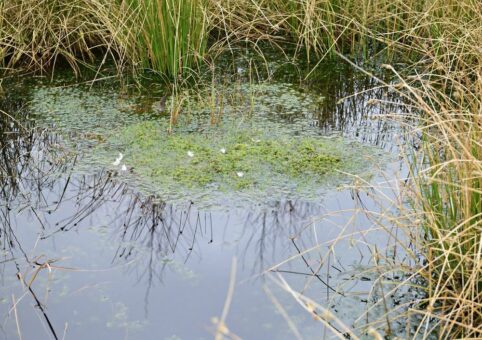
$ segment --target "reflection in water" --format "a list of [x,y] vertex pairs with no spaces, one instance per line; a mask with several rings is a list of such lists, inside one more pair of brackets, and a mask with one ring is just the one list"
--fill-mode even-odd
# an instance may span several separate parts
[[[269,68],[271,72],[266,72],[263,67],[259,67],[258,77],[264,79],[269,78],[292,84],[299,84],[299,89],[304,93],[320,99],[316,101],[317,107],[313,108],[302,117],[285,112],[273,110],[272,119],[278,122],[282,120],[288,123],[294,123],[299,120],[310,119],[310,126],[317,127],[322,134],[341,133],[345,136],[388,149],[394,148],[395,144],[392,138],[399,132],[400,127],[387,117],[395,113],[401,112],[402,106],[402,98],[396,93],[381,85],[374,79],[346,64],[338,61],[326,61],[313,69],[309,66],[282,62],[270,62]],[[239,58],[233,61],[231,67],[238,72],[229,78],[228,84],[237,82],[239,77],[245,82],[250,80],[253,60],[259,57],[249,55],[244,58]],[[385,81],[390,84],[390,79],[386,77]]]
[[[143,339],[176,336],[191,339],[203,335],[209,317],[217,315],[222,307],[232,255],[240,258],[242,275],[237,290],[238,298],[233,307],[233,328],[242,332],[246,338],[291,338],[286,321],[278,316],[279,310],[267,309],[271,302],[258,295],[266,281],[258,275],[271,268],[275,274],[283,274],[302,292],[330,304],[333,296],[342,299],[353,286],[348,269],[355,264],[361,266],[370,260],[362,257],[371,251],[352,246],[352,238],[345,236],[358,233],[370,224],[360,216],[353,220],[354,204],[349,192],[339,193],[338,200],[314,202],[286,200],[273,202],[265,206],[254,206],[229,211],[197,209],[194,201],[173,205],[153,195],[143,195],[128,187],[122,173],[102,169],[80,174],[75,167],[79,156],[64,148],[61,136],[34,127],[21,103],[7,100],[1,102],[0,109],[16,113],[15,117],[0,118],[1,171],[0,214],[0,244],[3,251],[1,292],[8,296],[14,294],[26,301],[24,286],[42,314],[44,323],[52,326],[51,333],[61,338],[65,323],[69,323],[70,338],[119,338],[132,332]],[[397,99],[383,89],[366,90],[375,84],[347,70],[334,69],[314,77],[319,80],[300,90],[314,92],[326,98],[303,117],[271,113],[270,119],[292,123],[297,120],[307,120],[323,134],[340,131],[344,134],[388,149],[393,146],[394,125],[386,120],[370,119],[385,114],[374,99],[393,102],[393,107],[385,109],[396,111]],[[318,336],[320,329],[314,328],[309,317],[304,319],[295,306],[283,301],[306,337]],[[21,330],[30,335],[42,332],[37,320],[29,316],[29,306],[19,302],[18,309],[29,326]],[[11,301],[2,304],[7,308],[4,334],[15,334],[16,324],[11,315]],[[333,244],[343,244],[341,253],[334,250]],[[345,210],[338,217],[331,213],[334,209]],[[345,234],[343,241],[334,241],[341,232]],[[248,286],[241,284],[254,278],[255,282]],[[353,306],[345,306],[345,312],[353,311]],[[142,300],[142,312],[135,309]],[[51,277],[42,276],[42,272],[50,272]],[[359,95],[337,101],[354,93]],[[152,325],[144,324],[146,318]]]
[[[187,265],[192,260],[202,258],[207,246],[214,244],[234,244],[247,272],[247,277],[259,274],[283,255],[290,243],[290,236],[297,234],[307,219],[317,213],[316,205],[301,201],[275,202],[268,207],[253,209],[249,211],[198,211],[193,202],[175,206],[167,203],[154,196],[144,196],[131,190],[123,181],[120,173],[102,170],[94,174],[75,174],[76,156],[62,149],[60,138],[46,132],[19,126],[15,121],[4,118],[2,126],[11,132],[3,135],[0,162],[3,168],[0,214],[0,239],[5,255],[1,265],[4,275],[18,276],[23,284],[28,286],[34,300],[39,307],[53,335],[58,338],[61,332],[54,320],[59,319],[59,315],[51,316],[39,293],[47,288],[36,278],[40,270],[62,268],[63,257],[50,257],[49,242],[68,245],[62,239],[62,235],[76,234],[95,227],[106,232],[115,248],[110,254],[111,265],[127,264],[127,275],[134,275],[145,289],[144,303],[147,315],[151,289],[158,283],[163,281],[174,260]],[[241,226],[235,232],[234,224]]]
[[[116,234],[119,245],[112,260],[121,259],[127,260],[136,259],[139,249],[148,249],[151,256],[147,262],[151,265],[172,254],[177,253],[183,254],[186,263],[192,254],[197,252],[196,245],[200,242],[212,243],[217,236],[213,230],[213,213],[219,225],[225,229],[229,227],[230,218],[237,213],[228,214],[224,212],[200,211],[196,209],[194,203],[190,201],[183,206],[169,204],[154,196],[146,197],[129,189],[128,185],[122,182],[118,173],[104,170],[92,175],[72,175],[72,168],[75,164],[75,158],[68,160],[64,156],[60,164],[58,159],[42,159],[25,155],[16,158],[17,166],[15,176],[6,177],[2,187],[2,213],[0,217],[1,229],[12,248],[21,247],[13,233],[15,229],[17,216],[26,215],[26,219],[37,225],[40,240],[47,240],[59,234],[78,230],[90,223],[93,215],[102,214],[106,219],[102,222]],[[316,205],[301,201],[289,201],[282,202],[274,202],[270,207],[239,213],[244,217],[243,228],[239,238],[247,239],[241,253],[255,253],[258,260],[252,272],[258,272],[265,268],[264,253],[268,247],[275,253],[279,235],[286,237],[297,234],[300,222],[317,213]],[[33,133],[27,139],[38,146],[30,145],[31,149],[50,148],[47,143],[53,142]],[[9,162],[11,158],[7,159],[2,157],[0,162]],[[11,153],[6,149],[6,157],[12,157]],[[222,217],[226,218],[223,223],[219,223]],[[16,148],[19,144],[10,144]],[[26,151],[31,155],[33,151]]]
[[343,131],[345,135],[359,139],[363,142],[373,144],[384,148],[394,146],[391,139],[396,131],[394,125],[386,117],[389,113],[396,112],[400,104],[400,98],[394,93],[389,92],[385,87],[378,87],[376,81],[364,75],[357,74],[351,67],[344,72],[340,72],[330,75],[330,81],[322,81],[313,86],[328,99],[322,102],[319,112],[315,114],[316,123],[325,131]]

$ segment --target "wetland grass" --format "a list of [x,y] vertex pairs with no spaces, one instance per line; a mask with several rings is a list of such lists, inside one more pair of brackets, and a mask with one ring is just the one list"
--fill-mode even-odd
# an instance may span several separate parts
[[84,67],[96,69],[103,65],[108,58],[116,64],[119,75],[129,65],[135,73],[146,68],[174,80],[180,73],[187,74],[203,56],[206,48],[207,34],[206,19],[201,0],[163,0],[151,1],[137,0],[121,1],[113,0],[101,1],[77,0],[73,1],[61,0],[21,1],[7,0],[0,3],[0,62],[5,70],[44,71],[53,71],[58,64],[67,63],[74,71],[79,72]]
[[453,75],[452,68],[448,68],[438,77],[432,74],[432,83],[422,82],[423,88],[412,88],[413,93],[417,93],[419,106],[423,109],[425,124],[419,129],[422,136],[422,149],[410,163],[412,167],[413,189],[410,202],[414,211],[420,214],[417,220],[423,231],[418,243],[420,253],[424,254],[426,263],[422,268],[424,278],[428,285],[424,316],[424,321],[436,320],[434,328],[440,337],[475,338],[482,338],[482,197],[481,184],[482,178],[481,147],[482,128],[480,123],[482,118],[482,60],[469,72],[466,68],[461,78]]
[[[404,238],[396,238],[396,243],[407,255],[409,262],[397,261],[383,265],[379,251],[374,251],[374,271],[379,273],[378,285],[393,271],[404,271],[408,278],[384,294],[377,303],[382,305],[393,291],[408,286],[415,286],[425,294],[422,298],[405,303],[396,317],[386,312],[382,320],[369,323],[362,332],[378,338],[382,332],[390,336],[391,319],[418,317],[416,325],[408,325],[407,338],[437,336],[441,338],[482,338],[482,308],[482,147],[480,141],[482,131],[482,2],[473,0],[452,1],[382,0],[369,1],[307,0],[239,0],[175,1],[169,0],[116,2],[43,0],[39,1],[3,1],[0,5],[0,58],[5,68],[45,69],[55,67],[60,57],[78,71],[80,64],[95,65],[95,51],[99,49],[112,55],[119,63],[150,68],[168,77],[176,76],[192,68],[217,47],[247,41],[256,47],[263,39],[278,47],[282,43],[292,43],[314,60],[338,53],[348,54],[360,59],[382,55],[390,61],[402,61],[404,70],[400,76],[394,67],[389,67],[399,83],[383,85],[407,98],[406,113],[416,113],[417,124],[411,129],[421,136],[418,149],[403,150],[411,172],[392,207],[376,218],[376,227],[390,231],[387,221],[406,234]],[[294,291],[283,281],[279,281],[315,319],[329,325],[334,316],[314,302]],[[356,337],[349,326],[339,325],[343,332]],[[214,40],[210,50],[207,46],[208,35]],[[387,198],[378,190],[380,200]]]
[[426,337],[433,332],[441,338],[482,338],[482,211],[481,188],[482,170],[481,166],[482,106],[482,25],[481,2],[462,2],[452,3],[447,14],[439,6],[435,12],[439,17],[430,28],[430,33],[426,39],[421,35],[412,40],[426,51],[418,64],[414,64],[419,73],[405,81],[406,75],[399,77],[402,91],[409,99],[406,112],[416,112],[420,123],[416,130],[420,150],[404,150],[409,156],[408,164],[411,170],[410,191],[406,198],[412,208],[398,207],[402,215],[417,217],[411,220],[407,235],[418,253],[424,258],[417,271],[426,282],[426,298],[410,311],[423,316],[415,335]]
[[[400,321],[406,325],[405,338],[452,338],[477,339],[482,337],[482,193],[481,188],[482,170],[481,166],[482,102],[482,15],[480,2],[463,1],[444,6],[440,1],[418,11],[422,24],[407,31],[403,40],[392,41],[389,46],[398,52],[408,51],[419,58],[418,62],[409,62],[407,68],[399,72],[393,66],[385,65],[396,77],[394,84],[380,83],[407,99],[402,111],[410,131],[405,139],[414,143],[404,147],[402,153],[410,170],[409,176],[394,185],[396,200],[391,201],[382,190],[365,183],[358,190],[380,201],[380,206],[389,206],[380,212],[366,212],[372,218],[375,230],[385,229],[395,241],[393,247],[407,255],[404,259],[382,255],[379,249],[373,248],[373,273],[377,274],[371,295],[378,296],[374,305],[387,310],[376,320],[367,316],[375,307],[368,308],[363,333],[396,335],[391,333],[392,325]],[[395,292],[411,287],[422,293],[422,295],[388,309],[387,303]],[[392,274],[403,272],[405,277],[397,283],[388,281]],[[306,306],[312,302],[301,302]],[[323,322],[331,321],[327,316]],[[305,249],[305,254],[313,250]],[[385,105],[382,99],[378,104]]]
[[178,75],[186,75],[193,71],[192,68],[201,61],[205,53],[208,35],[207,20],[204,9],[203,0],[129,0],[130,5],[139,11],[141,27],[138,38],[139,42],[137,49],[140,53],[140,61],[145,68],[151,69],[163,76],[168,76],[175,80]]
[[[334,51],[361,56],[368,59],[383,51],[385,59],[395,52],[402,53],[406,56],[418,57],[418,53],[436,51],[445,38],[457,39],[462,38],[460,25],[470,23],[475,26],[482,6],[479,2],[470,0],[449,2],[438,0],[423,1],[379,0],[374,1],[302,0],[243,0],[237,1],[211,0],[209,10],[212,26],[218,31],[222,31],[228,43],[232,40],[249,41],[256,43],[263,40],[271,41],[275,45],[281,43],[293,43],[310,59],[312,54],[314,59],[328,55],[335,56]],[[418,44],[422,39],[425,44]]]
[[384,51],[385,58],[393,53],[416,58],[421,54],[436,52],[441,58],[465,51],[446,51],[445,41],[459,41],[459,47],[466,43],[464,33],[468,25],[477,26],[482,5],[476,1],[444,1],[438,0],[422,1],[380,0],[375,1],[301,0],[242,0],[238,1],[218,0],[128,0],[124,1],[50,0],[5,0],[0,5],[0,59],[6,69],[25,68],[31,70],[54,69],[60,60],[65,61],[75,70],[79,70],[79,65],[98,66],[99,59],[104,63],[107,55],[121,66],[131,65],[136,70],[148,68],[174,81],[179,74],[194,74],[205,56],[217,56],[220,46],[230,49],[238,42],[248,43],[261,53],[259,41],[267,41],[282,50],[284,44],[293,44],[309,58],[315,60],[330,55],[335,56],[334,51],[370,57]]
[[111,55],[120,68],[126,62],[132,59],[130,43],[134,38],[125,24],[132,14],[127,11],[115,1],[61,0],[42,0],[38,1],[24,0],[20,1],[7,0],[0,2],[0,64],[6,70],[42,71],[53,70],[60,64],[67,63],[74,71],[79,72],[82,66],[97,67],[99,60],[98,55]]

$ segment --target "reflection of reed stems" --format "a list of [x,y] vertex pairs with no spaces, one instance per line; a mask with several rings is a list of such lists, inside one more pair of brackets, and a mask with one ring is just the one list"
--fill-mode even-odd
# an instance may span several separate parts
[[26,283],[23,277],[19,274],[17,276],[21,281],[28,289],[34,299],[35,300],[38,307],[42,313],[45,320],[55,340],[58,340],[58,337],[50,320],[46,312],[41,303],[37,297],[31,286]]
[[303,261],[312,273],[312,275],[318,279],[321,282],[329,289],[338,294],[344,297],[346,296],[341,292],[338,291],[332,287],[326,282],[322,279],[318,273],[313,270],[297,245],[294,239],[291,240],[296,249],[298,253],[301,257]]

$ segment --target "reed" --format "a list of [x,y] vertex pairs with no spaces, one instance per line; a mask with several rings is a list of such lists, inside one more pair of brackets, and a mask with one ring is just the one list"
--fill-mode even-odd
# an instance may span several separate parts
[[143,67],[151,69],[160,74],[174,79],[180,75],[187,75],[203,58],[206,50],[208,34],[207,23],[203,0],[129,0],[131,7],[136,8],[140,15],[139,19],[141,28],[138,32],[138,44],[136,48],[139,53],[139,60]]
[[[394,292],[414,285],[425,296],[395,307],[395,313],[387,310],[379,320],[371,322],[362,332],[366,334],[390,334],[391,324],[396,321],[407,322],[406,338],[428,338],[435,334],[440,338],[482,338],[482,192],[482,60],[482,3],[475,1],[444,2],[440,1],[382,1],[330,2],[330,18],[317,20],[318,29],[308,30],[312,36],[303,34],[303,28],[310,27],[309,16],[327,12],[319,7],[307,17],[293,13],[297,25],[288,25],[286,20],[279,26],[301,40],[303,46],[323,56],[328,52],[327,46],[344,58],[340,52],[349,53],[356,56],[390,51],[388,61],[404,61],[406,66],[401,71],[394,66],[384,65],[395,77],[394,83],[381,84],[406,99],[401,111],[409,113],[404,119],[413,118],[406,140],[412,140],[418,148],[406,147],[402,153],[406,158],[410,173],[394,202],[382,202],[388,199],[382,189],[377,190],[367,184],[361,190],[371,197],[376,196],[387,209],[381,212],[366,212],[373,217],[375,230],[385,229],[396,241],[396,248],[402,249],[406,256],[403,260],[383,257],[378,250],[374,252],[374,265],[372,271],[380,275],[373,285],[373,291],[380,291],[384,280],[394,272],[404,272],[407,279],[384,292],[375,305],[386,309],[386,302]],[[316,35],[329,36],[329,27],[333,28],[332,44],[324,45]],[[394,237],[393,227],[406,234],[402,237]],[[302,7],[300,3],[296,10],[307,15],[308,6]]]

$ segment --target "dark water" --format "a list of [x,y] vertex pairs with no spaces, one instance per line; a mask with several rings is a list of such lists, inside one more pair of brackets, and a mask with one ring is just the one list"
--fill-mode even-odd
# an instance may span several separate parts
[[[1,281],[0,290],[1,338],[16,339],[21,332],[23,339],[213,339],[216,319],[221,317],[231,277],[235,284],[232,299],[225,323],[231,332],[244,339],[280,339],[333,337],[321,324],[307,313],[287,289],[287,285],[331,310],[347,325],[361,326],[366,320],[354,321],[366,309],[371,277],[362,273],[371,262],[371,243],[386,249],[389,239],[382,231],[364,232],[375,228],[361,208],[380,209],[369,197],[358,197],[353,190],[332,188],[318,200],[289,199],[263,202],[235,208],[217,209],[200,208],[187,197],[184,202],[171,203],[154,194],[139,191],[116,170],[99,167],[80,172],[77,166],[90,148],[79,142],[77,151],[65,146],[67,136],[55,129],[40,127],[28,103],[31,97],[19,99],[7,93],[1,108],[14,116],[1,116],[1,176],[0,209]],[[373,117],[384,114],[379,105],[369,105],[371,98],[387,98],[388,94],[381,89],[367,92],[338,103],[339,99],[373,87],[373,82],[339,65],[328,65],[313,81],[306,83],[301,90],[327,98],[316,109],[303,116],[273,115],[272,119],[289,124],[298,119],[304,120],[323,134],[337,133],[387,151],[395,149],[396,124]],[[392,178],[400,171],[398,161],[381,165],[372,182],[385,182],[385,172]],[[232,277],[233,262],[237,274]]]

